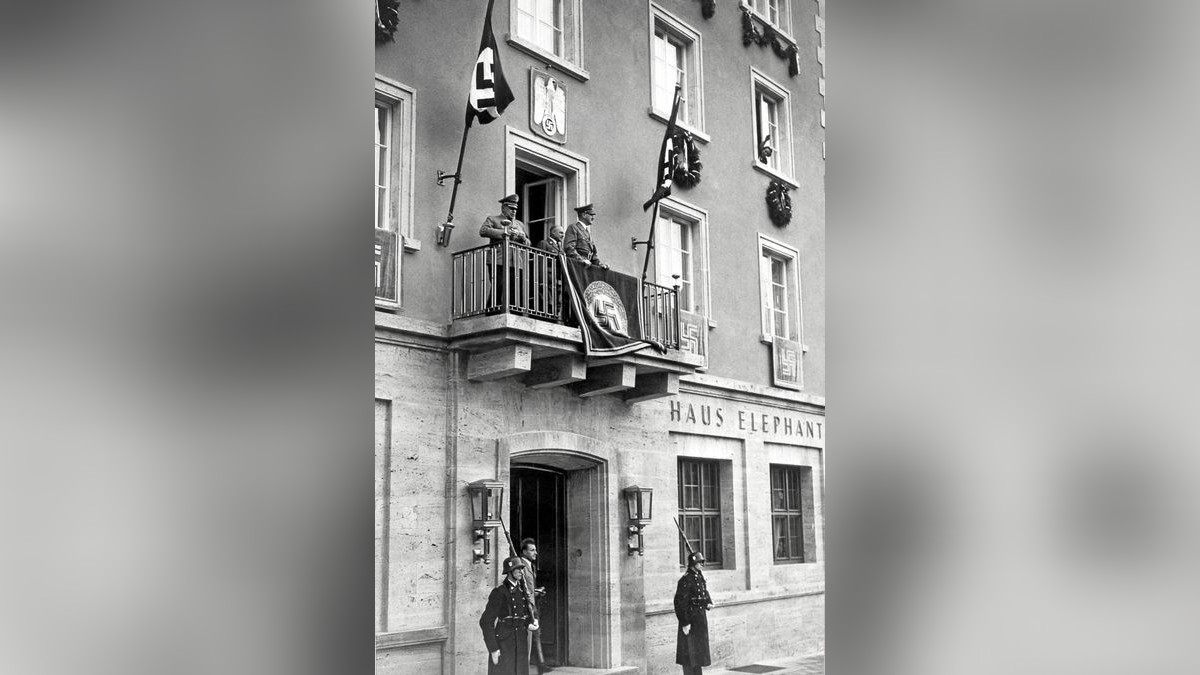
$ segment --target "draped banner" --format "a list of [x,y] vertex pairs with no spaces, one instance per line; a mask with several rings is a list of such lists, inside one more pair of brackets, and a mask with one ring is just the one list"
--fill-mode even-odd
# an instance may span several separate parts
[[612,356],[626,354],[648,347],[664,348],[642,339],[640,283],[636,278],[603,268],[568,260],[560,254],[560,266],[565,272],[564,276],[575,317],[579,318],[586,356]]

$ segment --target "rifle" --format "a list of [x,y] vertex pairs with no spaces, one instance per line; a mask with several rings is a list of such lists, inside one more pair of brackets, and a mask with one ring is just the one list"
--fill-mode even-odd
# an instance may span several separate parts
[[[536,621],[535,603],[529,596],[525,587],[524,580],[519,586],[520,590],[526,601],[531,613],[531,617]],[[511,552],[513,557],[519,557],[512,542],[511,537],[502,519],[499,519]],[[528,562],[523,562],[528,566]]]
[[689,556],[695,553],[690,544],[690,543],[678,521],[677,518],[673,517],[673,521],[676,525],[679,531],[687,549],[689,553]]

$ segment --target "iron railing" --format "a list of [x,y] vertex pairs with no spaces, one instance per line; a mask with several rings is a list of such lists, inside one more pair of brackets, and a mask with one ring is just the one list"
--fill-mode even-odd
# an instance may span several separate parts
[[671,349],[678,349],[680,345],[680,324],[678,302],[678,289],[642,281],[642,334],[645,339],[658,342]]
[[[564,321],[566,300],[557,256],[538,249],[505,240],[458,252],[452,255],[451,320],[487,314],[515,313],[558,322]],[[658,342],[669,348],[678,349],[680,333],[677,289],[643,281],[641,295],[642,336],[646,339]]]
[[556,256],[534,248],[512,242],[505,238],[500,242],[455,253],[452,258],[452,276],[451,319],[457,319],[484,314],[501,313],[515,313],[556,321],[562,321],[562,298],[560,274]]

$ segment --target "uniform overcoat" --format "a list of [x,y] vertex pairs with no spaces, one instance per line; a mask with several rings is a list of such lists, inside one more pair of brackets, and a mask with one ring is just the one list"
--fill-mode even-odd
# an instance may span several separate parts
[[[696,568],[690,568],[679,580],[674,598],[674,607],[678,622],[676,664],[692,667],[711,665],[706,607],[712,602],[702,572]],[[684,625],[691,625],[689,634],[685,635],[682,630]]]
[[562,246],[569,259],[596,265],[602,264],[595,246],[588,230],[582,223],[577,222],[567,226]]
[[[528,626],[533,620],[526,597],[519,585],[510,585],[506,579],[490,593],[486,607],[479,621],[488,652],[488,675],[528,675]],[[497,650],[501,652],[498,663],[491,663],[490,652]]]

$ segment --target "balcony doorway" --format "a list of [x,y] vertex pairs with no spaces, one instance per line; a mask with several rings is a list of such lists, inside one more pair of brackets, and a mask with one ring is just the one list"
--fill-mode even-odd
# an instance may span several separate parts
[[557,223],[565,228],[567,223],[563,221],[565,206],[563,200],[565,181],[563,177],[538,170],[534,167],[518,164],[516,171],[517,194],[522,198],[517,217],[526,224],[531,242],[535,246],[549,236],[550,228]]

